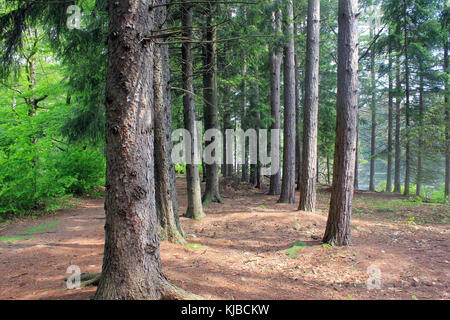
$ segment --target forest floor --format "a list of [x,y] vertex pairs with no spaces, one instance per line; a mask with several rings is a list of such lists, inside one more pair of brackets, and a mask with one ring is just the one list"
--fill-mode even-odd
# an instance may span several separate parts
[[[329,190],[322,186],[318,193],[318,209],[316,213],[296,211],[298,205],[276,204],[278,198],[241,184],[232,186],[231,182],[221,187],[226,205],[212,204],[205,209],[208,217],[197,223],[181,216],[182,225],[189,236],[187,247],[161,242],[161,253],[164,271],[174,284],[210,299],[450,299],[450,243],[449,230],[450,205],[415,203],[402,196],[382,193],[356,192],[352,222],[352,246],[336,249],[320,243],[325,229],[329,199]],[[97,273],[101,271],[104,239],[104,220],[103,199],[80,199],[76,207],[59,211],[52,215],[37,219],[27,219],[0,225],[0,299],[89,299],[95,291],[94,287],[68,290],[64,281],[69,275],[65,272],[70,265],[78,265],[83,273]],[[186,191],[184,177],[177,180],[181,214],[186,209]],[[368,291],[367,283],[372,270],[379,270],[380,287]],[[296,241],[297,247],[289,249]]]

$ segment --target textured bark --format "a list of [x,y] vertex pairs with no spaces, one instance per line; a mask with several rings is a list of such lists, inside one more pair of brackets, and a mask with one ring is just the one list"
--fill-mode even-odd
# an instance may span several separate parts
[[[203,209],[201,198],[201,190],[199,170],[198,165],[194,163],[194,147],[196,147],[196,128],[195,123],[196,117],[194,100],[193,67],[192,44],[185,41],[182,45],[182,79],[184,92],[183,101],[184,127],[190,132],[191,136],[190,142],[191,150],[190,156],[191,162],[186,165],[187,196],[188,200],[187,210],[184,216],[197,220],[201,220],[205,215]],[[192,38],[192,6],[189,4],[183,4],[181,7],[182,25],[183,29],[182,36],[188,38]]]
[[227,164],[227,160],[226,157],[227,153],[226,132],[227,129],[233,129],[233,125],[231,121],[232,105],[231,106],[230,101],[231,86],[228,84],[226,84],[224,89],[223,96],[223,126],[222,130],[223,142],[223,163],[221,169],[222,175],[225,177],[231,177],[233,174],[233,162]]
[[[445,137],[446,141],[445,162],[445,181],[444,196],[450,196],[450,108],[448,94],[449,87],[448,86],[448,32],[447,30],[444,45],[444,73],[446,74],[445,81],[445,96],[444,100],[445,104],[445,123],[446,133]],[[447,28],[447,25],[444,26]]]
[[[416,195],[419,196],[421,195],[422,179],[422,150],[424,142],[421,134],[419,134],[418,141],[417,160],[417,164],[416,187]],[[423,128],[423,124],[424,108],[423,100],[424,86],[423,72],[420,67],[419,71],[420,75],[419,93],[419,128],[420,132]]]
[[[396,108],[395,117],[395,160],[394,167],[395,165],[394,172],[394,193],[401,193],[401,107],[401,98],[397,96],[395,102],[395,110]],[[400,56],[397,52],[396,61],[396,88],[397,94],[401,91],[400,68]]]
[[[241,123],[241,127],[244,132],[247,128],[247,109],[246,111],[247,105],[247,83],[246,79],[247,69],[247,60],[245,50],[244,52],[244,58],[242,76],[243,76],[242,83],[242,102]],[[247,142],[245,142],[245,147],[244,162],[242,165],[242,174],[241,181],[245,182],[249,182],[248,163],[248,153]]]
[[404,191],[404,195],[410,195],[410,166],[411,162],[410,141],[410,136],[409,132],[410,124],[410,98],[409,75],[410,75],[409,68],[409,52],[408,48],[409,44],[408,39],[408,32],[407,9],[407,1],[403,0],[403,15],[404,49],[404,57],[405,79],[405,137],[406,141],[405,148],[405,168]]
[[261,163],[259,154],[260,152],[260,143],[259,134],[261,127],[261,121],[260,102],[259,79],[259,70],[257,66],[255,68],[255,80],[254,88],[255,92],[254,101],[254,106],[256,110],[256,120],[257,142],[257,157],[258,159],[256,167],[256,180],[255,187],[261,189],[265,189],[265,187],[261,167],[262,169],[262,163]]
[[[375,173],[376,167],[375,169],[376,151],[376,130],[377,126],[376,97],[376,92],[375,69],[375,51],[372,47],[370,54],[370,67],[371,89],[371,103],[370,107],[371,111],[371,133],[370,164],[369,191],[375,191]],[[371,28],[371,38],[375,37],[374,36],[374,32]]]
[[[250,83],[251,90],[249,108],[249,112],[248,116],[250,120],[253,125],[253,127],[258,134],[259,128],[259,123],[260,117],[258,111],[258,84],[257,80]],[[250,184],[256,188],[258,184],[258,163],[250,163]],[[257,73],[256,67],[254,73],[255,78],[257,78],[258,71]],[[257,151],[260,149],[257,146]],[[257,153],[257,160],[259,158]],[[258,141],[258,136],[257,139]]]
[[307,38],[306,59],[305,82],[305,101],[303,125],[303,145],[301,191],[300,196],[299,210],[311,212],[315,212],[316,196],[316,191],[317,159],[318,110],[319,104],[319,76],[320,16],[320,0],[308,0],[308,7]]
[[[271,116],[273,120],[271,127],[272,130],[279,130],[281,122],[280,105],[281,104],[280,97],[280,81],[281,71],[282,53],[277,46],[273,45],[270,52],[270,79],[271,89],[270,93],[271,109]],[[275,174],[270,176],[270,180],[269,195],[279,195],[281,191],[281,174],[279,169]],[[281,10],[277,10],[273,15],[272,22],[273,30],[278,33],[281,33]],[[271,154],[272,161],[272,165],[280,167],[281,158],[280,157],[280,149],[278,149],[276,154]],[[280,142],[282,137],[278,137]]]
[[356,148],[355,163],[355,167],[354,186],[354,190],[358,190],[359,188],[359,164],[359,108],[358,110],[357,122],[356,135]]
[[298,57],[296,54],[295,58],[296,82],[296,164],[295,166],[297,190],[300,190],[301,186],[302,158],[302,143],[303,145],[302,138],[302,95],[303,91],[301,81],[301,73],[300,68],[298,62]]
[[279,202],[282,203],[295,203],[295,123],[296,125],[295,117],[296,113],[295,106],[295,71],[294,54],[293,21],[293,5],[291,0],[287,0],[287,18],[286,33],[288,37],[288,43],[284,50],[284,137],[283,160],[283,168],[281,192]]
[[333,174],[333,182],[329,213],[326,229],[323,242],[333,245],[351,245],[351,216],[353,196],[357,120],[358,116],[358,28],[358,0],[339,0],[338,23],[339,28],[338,35],[338,77],[337,100],[337,112],[336,133],[335,154]]
[[[388,53],[389,57],[388,66],[388,139],[387,144],[388,142],[387,150],[388,154],[387,155],[387,165],[386,192],[392,192],[392,167],[393,161],[392,157],[393,145],[393,83],[392,70],[393,66],[392,57],[392,41],[389,41]],[[391,34],[390,29],[388,34]]]
[[[214,10],[208,5],[206,11],[207,18],[206,27],[206,42],[204,52],[204,71],[203,80],[204,109],[204,115],[205,131],[211,129],[219,129],[218,120],[217,84],[217,54],[216,33],[216,26],[214,15]],[[217,163],[205,164],[206,170],[206,185],[202,200],[204,206],[214,202],[223,203],[219,189],[219,168]],[[213,141],[210,141],[205,143],[207,147]]]
[[118,2],[110,0],[109,13],[110,20],[108,46],[109,58],[106,87],[106,158],[107,162],[105,208],[106,213],[105,234],[105,245],[101,280],[94,299],[141,299],[192,298],[197,296],[188,294],[170,284],[163,274],[161,265],[158,234],[158,222],[155,204],[153,130],[154,97],[153,92],[153,61],[156,56],[154,45],[150,42],[142,42],[142,37],[155,29],[156,12],[149,12],[150,0],[136,2],[131,0]]
[[[160,222],[160,238],[169,240],[172,243],[185,244],[184,233],[179,223],[178,214],[178,208],[174,166],[171,157],[172,149],[173,145],[171,137],[172,129],[172,113],[170,99],[170,93],[168,84],[170,79],[169,70],[168,46],[164,45],[160,45],[154,47],[155,53],[153,76],[154,78],[153,86],[154,98],[154,143],[155,165],[155,197],[157,208],[157,215]],[[160,30],[165,29],[166,11],[165,7],[161,7],[155,10],[157,26]]]

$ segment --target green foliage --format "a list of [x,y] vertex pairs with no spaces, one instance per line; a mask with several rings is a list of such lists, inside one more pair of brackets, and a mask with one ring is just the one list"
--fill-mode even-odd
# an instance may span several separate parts
[[30,227],[26,229],[25,233],[40,233],[53,229],[57,227],[60,221],[56,220],[55,220],[53,221],[52,221],[34,226]]
[[293,259],[297,259],[300,253],[300,251],[307,247],[307,245],[305,242],[298,240],[296,240],[292,246],[288,249],[286,251],[286,255],[291,258]]
[[177,162],[175,165],[175,170],[176,174],[185,174],[186,172],[186,163],[178,164]]
[[[72,111],[65,98],[66,94],[65,78],[62,73],[64,69],[55,61],[49,62],[49,45],[38,36],[33,35],[29,37],[34,41],[33,47],[25,46],[21,52],[22,56],[28,56],[32,53],[33,60],[38,69],[33,81],[29,69],[22,67],[20,73],[14,77],[4,80],[0,93],[0,213],[24,214],[37,210],[55,210],[63,204],[62,199],[73,194],[79,195],[88,191],[93,187],[104,184],[105,160],[101,147],[90,147],[68,142],[61,132],[61,128]],[[25,39],[24,44],[28,43],[30,39]],[[39,99],[37,105],[32,103]]]
[[191,249],[196,250],[200,249],[204,246],[202,244],[196,243],[187,243],[186,246]]

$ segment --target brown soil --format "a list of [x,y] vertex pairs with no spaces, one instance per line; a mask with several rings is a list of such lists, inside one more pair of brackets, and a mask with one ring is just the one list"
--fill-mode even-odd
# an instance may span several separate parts
[[[449,299],[450,230],[448,222],[449,206],[422,204],[407,205],[403,197],[378,193],[356,192],[355,211],[352,223],[352,246],[343,248],[330,248],[319,243],[326,225],[329,192],[323,188],[318,195],[318,212],[310,213],[296,211],[297,205],[276,204],[277,196],[269,196],[258,190],[228,185],[221,188],[226,205],[213,204],[206,208],[207,217],[198,223],[181,217],[185,231],[189,234],[188,242],[202,244],[200,248],[183,247],[165,242],[161,243],[161,253],[164,269],[168,277],[174,284],[210,299]],[[78,265],[83,273],[97,273],[101,271],[104,236],[103,199],[84,200],[77,207],[37,220],[26,220],[0,226],[0,237],[10,237],[21,233],[33,226],[56,222],[55,227],[26,233],[22,239],[12,242],[0,241],[0,299],[90,299],[96,288],[68,290],[63,280],[70,275],[65,272],[70,265]],[[370,290],[366,286],[368,266],[378,266],[381,271],[381,288]],[[300,251],[297,260],[287,256],[286,251],[298,239],[308,245]],[[180,213],[186,209],[186,195],[184,178],[178,178]]]

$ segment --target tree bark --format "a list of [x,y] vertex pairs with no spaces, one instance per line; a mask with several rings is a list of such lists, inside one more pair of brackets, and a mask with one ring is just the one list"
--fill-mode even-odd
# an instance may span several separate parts
[[[188,201],[187,210],[184,216],[196,220],[200,220],[205,217],[201,199],[201,184],[198,164],[194,161],[196,153],[194,148],[197,148],[197,132],[195,123],[196,119],[195,104],[194,105],[193,64],[192,45],[189,41],[182,44],[182,79],[184,92],[183,99],[184,128],[190,133],[190,141],[186,143],[190,144],[190,157],[191,163],[187,163],[186,168],[187,195]],[[181,5],[182,35],[186,38],[192,38],[192,5],[188,3]]]
[[305,82],[305,101],[303,127],[303,145],[301,191],[300,196],[299,210],[311,212],[315,212],[316,196],[317,154],[318,113],[319,99],[319,57],[320,35],[320,0],[308,0],[308,7],[307,38],[306,59]]
[[[400,71],[400,54],[401,53],[397,52],[396,61],[396,89],[395,110],[396,108],[395,117],[395,160],[394,167],[395,165],[394,172],[394,193],[401,193],[401,107],[401,99],[398,95],[402,90],[401,86]],[[398,50],[400,47],[398,45]]]
[[333,245],[351,245],[351,216],[353,196],[356,141],[356,133],[358,113],[358,0],[339,0],[338,21],[338,77],[337,100],[337,112],[336,133],[335,154],[333,174],[333,182],[329,213],[326,229],[323,242]]
[[[370,107],[371,111],[371,141],[370,164],[370,168],[369,191],[375,191],[375,173],[376,167],[375,169],[376,151],[376,135],[377,121],[376,116],[377,118],[376,107],[376,91],[375,68],[375,49],[372,47],[370,55],[370,67],[371,89],[371,103]],[[374,32],[371,28],[371,38],[375,37],[374,36]]]
[[[205,131],[211,129],[219,130],[218,119],[217,86],[217,54],[216,33],[217,33],[214,16],[215,11],[209,4],[206,8],[207,21],[206,24],[206,41],[204,53],[205,54],[204,59],[203,92],[205,105],[204,106],[204,113]],[[208,205],[213,202],[223,203],[219,189],[219,170],[218,163],[211,164],[205,164],[206,170],[206,185],[202,200],[204,206]],[[214,141],[205,142],[207,146]]]
[[[242,77],[243,75],[242,84],[242,102],[241,123],[241,127],[244,132],[247,128],[247,86],[246,73],[247,75],[247,60],[245,51],[244,50],[243,64]],[[248,150],[246,141],[244,141],[245,150],[244,153],[244,162],[242,165],[242,172],[241,181],[245,182],[249,182],[248,163]]]
[[449,87],[448,84],[448,33],[447,24],[445,24],[445,30],[444,55],[444,62],[445,84],[444,86],[445,90],[444,98],[445,106],[445,126],[446,130],[445,139],[445,181],[444,194],[446,197],[450,196],[450,108],[448,94]]
[[354,186],[354,190],[358,190],[359,188],[359,144],[359,107],[358,110],[356,133],[356,143],[355,167]]
[[411,161],[410,142],[410,135],[409,131],[410,127],[410,98],[409,75],[409,56],[408,45],[409,47],[408,38],[407,1],[403,0],[403,14],[404,22],[403,20],[404,42],[404,52],[405,82],[405,137],[406,141],[405,148],[405,168],[404,191],[404,195],[410,195],[410,165]]
[[[419,196],[421,195],[423,169],[422,168],[422,150],[424,142],[421,133],[419,133],[418,140],[417,161],[417,165],[416,188],[416,195]],[[419,67],[419,74],[420,72],[419,79],[420,77],[419,83],[420,81],[419,88],[419,132],[423,130],[423,125],[424,107],[423,102],[424,84],[423,71]]]
[[[270,77],[271,89],[270,93],[271,105],[271,116],[273,120],[271,127],[272,130],[280,130],[281,119],[280,108],[281,101],[280,100],[280,81],[281,71],[282,53],[276,45],[272,45],[270,55]],[[275,174],[270,176],[270,182],[269,195],[279,195],[281,191],[281,174],[279,169]],[[273,13],[273,17],[272,21],[273,29],[276,33],[281,33],[281,15],[282,17],[281,9],[280,9]],[[271,155],[272,161],[272,165],[281,168],[280,164],[281,160],[280,155],[280,148],[278,148],[277,153]],[[278,133],[278,140],[281,142],[281,138]]]
[[150,0],[137,1],[125,0],[119,2],[111,0],[109,4],[109,15],[110,19],[108,45],[109,58],[106,87],[106,158],[107,162],[105,208],[106,213],[105,234],[105,245],[101,280],[94,299],[175,299],[197,297],[171,285],[163,274],[161,265],[158,234],[158,222],[155,202],[153,132],[154,117],[153,72],[156,55],[154,43],[142,41],[142,37],[154,30],[158,12],[149,12]]
[[293,14],[293,4],[291,0],[287,0],[287,18],[286,33],[288,37],[288,43],[284,50],[284,137],[283,160],[283,168],[281,192],[279,202],[282,203],[295,203],[295,123],[296,125],[295,117],[296,113],[295,106],[295,67],[294,59]]
[[259,79],[259,69],[257,65],[255,68],[255,81],[254,88],[255,92],[254,101],[254,107],[256,110],[256,117],[257,147],[257,159],[258,159],[256,167],[256,182],[255,187],[259,189],[265,189],[264,181],[264,177],[262,174],[262,164],[260,160],[260,141],[259,134],[262,125],[261,120],[260,102]]
[[[185,244],[184,233],[178,221],[178,207],[174,166],[171,157],[173,143],[171,138],[172,126],[170,96],[170,91],[168,90],[169,76],[169,66],[168,47],[165,45],[158,45],[154,47],[153,82],[154,106],[154,143],[155,165],[155,195],[157,214],[160,224],[160,235],[161,239],[168,239],[171,243]],[[157,21],[157,26],[160,30],[165,28],[166,12],[165,8],[161,7],[157,11],[156,17]]]
[[[393,145],[393,83],[392,70],[393,66],[392,57],[392,40],[390,40],[388,46],[388,60],[389,58],[388,65],[388,128],[387,165],[386,192],[392,192],[392,165],[393,161],[392,157]],[[391,31],[389,29],[389,35],[391,35]]]
[[295,168],[297,188],[295,188],[299,191],[301,190],[302,156],[302,143],[303,145],[302,136],[302,96],[303,90],[301,82],[301,75],[300,68],[298,62],[298,57],[299,56],[295,55],[296,85],[296,168]]

